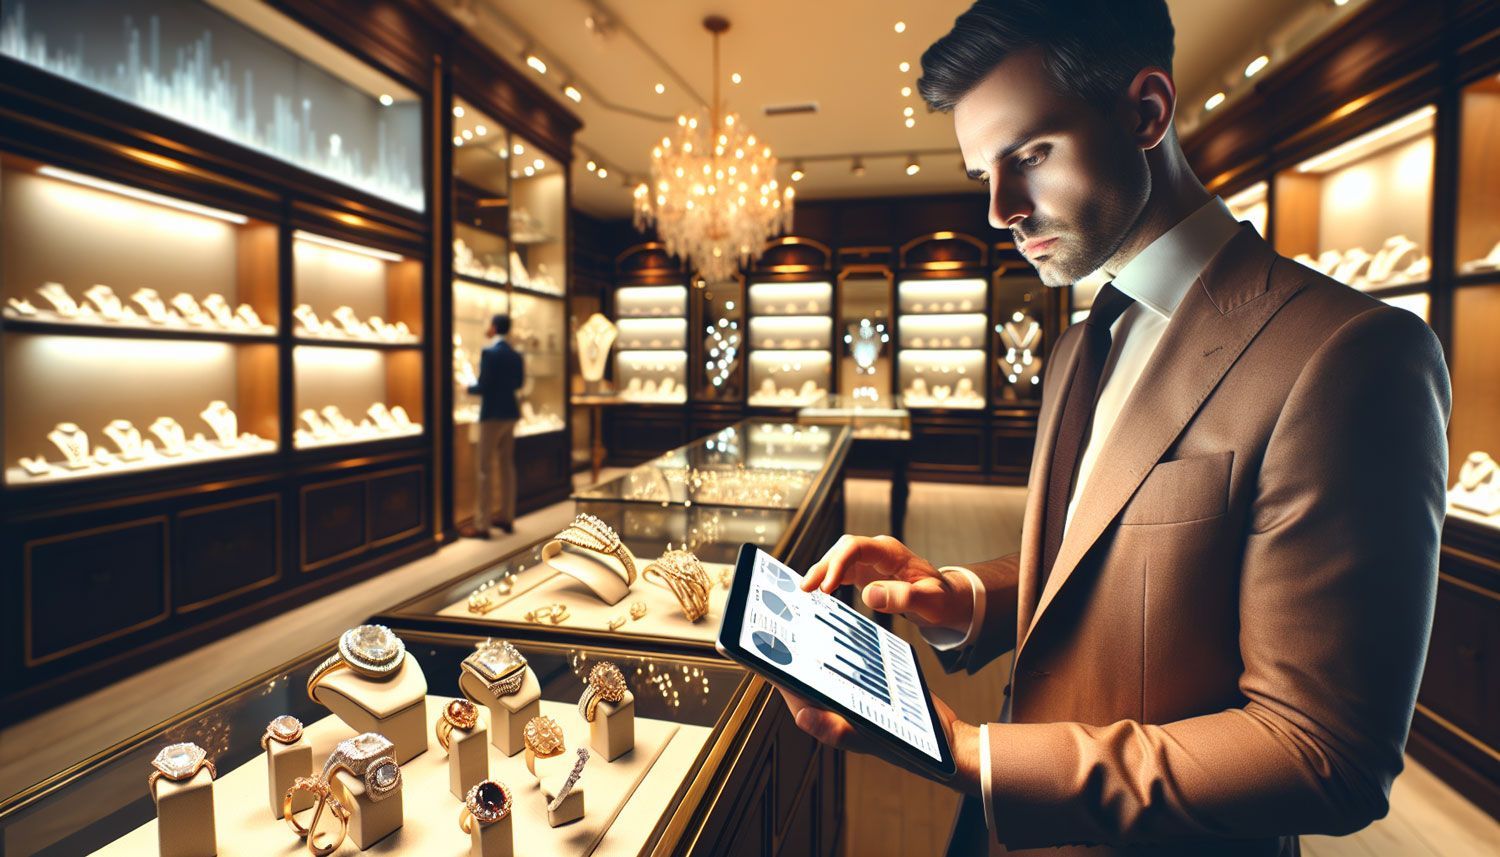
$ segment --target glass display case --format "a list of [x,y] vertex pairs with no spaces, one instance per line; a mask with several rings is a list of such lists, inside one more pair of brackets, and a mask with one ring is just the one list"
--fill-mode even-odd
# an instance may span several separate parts
[[391,251],[300,230],[293,235],[293,284],[296,346],[293,350],[295,419],[294,446],[301,450],[421,435],[423,404],[421,333],[423,267],[420,261]]
[[688,288],[684,285],[660,286],[620,286],[615,293],[617,339],[615,346],[615,386],[620,396],[627,401],[654,403],[681,403],[687,400],[687,308]]
[[[694,835],[686,822],[732,763],[725,746],[742,738],[743,719],[728,715],[748,697],[767,692],[748,672],[723,660],[682,654],[667,655],[610,647],[516,640],[515,648],[539,683],[540,711],[558,722],[568,754],[589,743],[589,729],[577,707],[592,666],[605,660],[618,666],[634,699],[633,750],[613,760],[595,752],[584,767],[587,798],[582,819],[560,827],[550,827],[543,790],[537,788],[521,753],[510,755],[488,746],[487,774],[512,790],[515,841],[544,853],[648,853],[677,850],[679,838]],[[212,806],[219,855],[230,857],[288,852],[300,844],[296,834],[267,807],[267,757],[261,743],[269,722],[286,714],[299,720],[312,752],[308,765],[321,766],[339,741],[352,737],[356,731],[310,698],[305,690],[310,674],[333,649],[332,642],[153,727],[0,804],[0,828],[9,854],[129,854],[158,853],[157,811],[147,782],[153,759],[166,746],[188,741],[202,748],[214,769]],[[400,764],[400,827],[376,849],[425,854],[466,852],[470,841],[456,820],[464,802],[450,793],[448,760],[431,727],[444,704],[459,696],[460,664],[485,638],[471,634],[433,633],[397,628],[408,658],[419,664],[426,682],[424,729],[426,748]],[[352,838],[337,853],[358,853]]]
[[1003,266],[996,272],[993,283],[994,309],[992,319],[994,364],[992,368],[995,402],[1040,402],[1046,349],[1046,310],[1044,304],[1045,286],[1029,266]]
[[510,238],[511,242],[510,275],[512,285],[542,294],[560,297],[565,294],[567,258],[567,179],[565,166],[543,152],[535,144],[514,133],[510,136],[511,158]]
[[829,282],[752,282],[748,287],[749,317],[748,404],[753,406],[800,407],[818,403],[828,394],[832,383],[833,307],[833,284]]
[[452,157],[454,178],[453,269],[458,279],[477,283],[504,286],[510,282],[511,254],[510,231],[511,146],[509,134],[502,125],[461,98],[455,98],[452,106],[453,120]]
[[0,153],[0,296],[4,301],[4,455],[6,484],[21,486],[112,475],[270,453],[278,449],[277,347],[278,291],[277,229],[272,223],[85,173]]
[[1500,279],[1500,75],[1489,74],[1464,88],[1461,97],[1457,235],[1455,246],[1457,271],[1460,276],[1481,279]]
[[1450,352],[1453,398],[1449,430],[1450,442],[1450,515],[1500,529],[1500,470],[1495,463],[1500,457],[1500,343],[1494,333],[1500,329],[1500,284],[1480,284],[1457,287],[1453,295],[1453,319]]
[[830,427],[847,425],[853,440],[909,441],[911,437],[910,412],[898,405],[899,399],[884,405],[873,405],[841,395],[829,397],[825,405],[805,408],[798,411],[798,424]]
[[898,379],[903,403],[910,409],[979,409],[985,405],[986,349],[988,339],[987,284],[983,278],[961,278],[957,279],[907,279],[898,283],[899,324]]
[[103,6],[89,0],[8,2],[0,19],[0,53],[134,105],[416,212],[425,210],[421,99],[395,80],[358,61],[317,34],[264,5],[183,0],[140,0]]
[[700,383],[696,386],[695,400],[738,403],[744,396],[745,313],[743,280],[736,279],[714,283],[706,283],[695,291],[699,297],[701,312],[701,353],[704,360]]
[[1254,184],[1239,192],[1228,197],[1224,200],[1232,215],[1238,221],[1249,222],[1263,238],[1266,234],[1267,220],[1269,215],[1268,198],[1268,183],[1263,181]]
[[1431,237],[1429,233],[1432,209],[1435,107],[1427,106],[1319,152],[1275,177],[1275,242],[1277,251],[1353,287],[1372,291],[1425,284],[1431,278]]
[[839,275],[838,311],[840,344],[838,388],[848,400],[874,406],[890,406],[894,397],[893,344],[893,273],[883,265],[845,265]]

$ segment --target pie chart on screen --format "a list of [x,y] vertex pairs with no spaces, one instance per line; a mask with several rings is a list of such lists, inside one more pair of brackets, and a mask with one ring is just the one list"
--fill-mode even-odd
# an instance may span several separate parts
[[781,590],[787,592],[791,592],[796,588],[796,584],[792,577],[782,570],[771,565],[768,569],[772,577],[774,585]]
[[784,666],[790,664],[793,658],[791,652],[782,641],[770,633],[763,631],[757,631],[752,634],[752,642],[761,654],[774,663]]
[[780,619],[789,621],[794,618],[794,614],[790,607],[776,594],[768,590],[762,590],[761,594],[763,603],[769,611]]

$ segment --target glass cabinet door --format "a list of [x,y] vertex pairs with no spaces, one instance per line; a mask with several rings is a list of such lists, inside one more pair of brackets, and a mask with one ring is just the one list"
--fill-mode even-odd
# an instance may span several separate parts
[[703,370],[694,399],[702,401],[739,402],[744,394],[745,313],[742,281],[737,279],[707,284],[696,290],[702,311],[700,328],[702,344],[701,350]]
[[842,401],[849,404],[890,405],[893,397],[892,294],[892,276],[888,269],[863,268],[851,266],[841,274],[839,289],[839,364],[838,389],[842,391]]
[[1002,270],[994,279],[994,376],[995,398],[997,402],[1040,401],[1042,388],[1043,358],[1046,348],[1045,335],[1044,284],[1028,269]]

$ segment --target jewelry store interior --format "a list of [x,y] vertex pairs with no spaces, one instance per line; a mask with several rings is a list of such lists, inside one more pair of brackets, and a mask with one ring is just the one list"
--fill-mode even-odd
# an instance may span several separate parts
[[[1050,347],[1086,315],[1102,280],[1049,289],[986,214],[985,193],[965,176],[950,117],[928,111],[915,89],[921,54],[969,3],[641,3],[612,0],[5,0],[0,12],[0,433],[4,463],[0,533],[0,855],[271,853],[888,855],[942,854],[960,797],[873,757],[834,752],[799,729],[772,686],[714,649],[740,545],[755,544],[801,572],[845,533],[895,536],[938,565],[1016,552]],[[1198,177],[1280,253],[1424,318],[1443,345],[1453,384],[1449,486],[1433,632],[1405,760],[1386,817],[1351,836],[1303,836],[1306,855],[1500,854],[1500,32],[1500,7],[1485,0],[1268,0],[1264,3],[1170,1],[1177,32],[1178,131]],[[504,341],[523,357],[508,477],[481,479],[481,382],[498,314],[511,319]],[[968,722],[993,722],[1005,701],[1008,660],[947,676],[910,622],[884,619],[915,646],[931,686]],[[785,644],[758,633],[772,660]]]

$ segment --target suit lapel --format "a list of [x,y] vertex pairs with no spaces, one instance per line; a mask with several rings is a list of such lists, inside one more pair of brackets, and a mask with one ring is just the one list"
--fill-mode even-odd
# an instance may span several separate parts
[[[1024,643],[1081,561],[1182,431],[1231,366],[1274,313],[1296,292],[1302,280],[1293,277],[1271,290],[1270,273],[1277,257],[1272,249],[1246,224],[1209,263],[1177,308],[1136,387],[1132,391],[1102,449],[1062,541],[1057,558],[1025,636]],[[1040,519],[1033,525],[1029,501],[1026,525],[1039,534]]]

